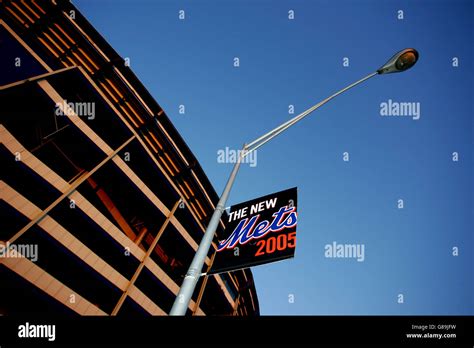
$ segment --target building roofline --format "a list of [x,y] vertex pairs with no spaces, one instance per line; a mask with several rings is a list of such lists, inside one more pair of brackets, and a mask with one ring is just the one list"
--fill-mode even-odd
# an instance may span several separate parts
[[160,117],[160,121],[173,140],[180,146],[180,150],[185,156],[189,163],[193,165],[193,170],[197,172],[201,181],[207,190],[214,205],[217,204],[219,197],[212,184],[189,147],[175,127],[163,109],[146,88],[130,67],[125,65],[125,61],[112,47],[92,25],[72,3],[68,0],[60,0],[57,4],[67,11],[75,10],[75,20],[81,27],[94,41],[99,47],[110,59],[112,63],[124,76],[142,98],[155,115],[161,112]]

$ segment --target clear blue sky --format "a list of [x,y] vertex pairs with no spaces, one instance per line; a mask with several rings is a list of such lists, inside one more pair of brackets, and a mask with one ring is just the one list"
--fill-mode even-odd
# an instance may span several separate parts
[[[299,189],[299,217],[296,258],[253,268],[262,314],[473,314],[474,275],[473,236],[473,55],[473,4],[469,1],[157,1],[74,0],[75,4],[96,28],[123,57],[129,57],[132,69],[164,109],[197,157],[219,194],[223,188],[233,164],[217,163],[217,150],[227,147],[235,149],[288,119],[288,105],[293,104],[299,113],[339,89],[376,69],[398,50],[414,46],[420,53],[420,60],[413,69],[401,74],[378,76],[335,100],[258,151],[257,167],[243,166],[231,195],[230,205],[295,186]],[[324,258],[324,246],[333,242],[365,244],[365,260]],[[389,101],[420,103],[420,119],[380,116],[380,103]],[[185,9],[187,19],[179,21],[178,12]],[[233,57],[240,57],[240,68],[233,67]],[[183,116],[177,111],[180,104],[185,104],[186,112]],[[459,57],[459,67],[452,67],[452,57]],[[459,162],[452,162],[452,152],[459,152]],[[404,199],[404,209],[397,209],[397,199]],[[289,9],[295,10],[295,20],[288,20]],[[404,294],[404,304],[397,303],[397,294]],[[459,256],[452,256],[452,247],[459,247]],[[397,10],[403,10],[404,20],[397,19]],[[343,67],[343,57],[349,57],[349,67]],[[347,151],[351,161],[343,162],[343,153]]]

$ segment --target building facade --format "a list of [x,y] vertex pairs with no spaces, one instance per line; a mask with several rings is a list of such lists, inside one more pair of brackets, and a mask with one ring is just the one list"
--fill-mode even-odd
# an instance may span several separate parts
[[[192,153],[161,108],[122,59],[69,1],[48,0],[0,1],[0,314],[43,313],[58,313],[66,315],[108,315],[139,316],[168,314],[219,197]],[[188,315],[259,315],[259,306],[251,270],[242,270],[208,277],[201,277],[188,309]],[[225,226],[225,216],[221,222],[204,267],[212,265],[216,247]]]

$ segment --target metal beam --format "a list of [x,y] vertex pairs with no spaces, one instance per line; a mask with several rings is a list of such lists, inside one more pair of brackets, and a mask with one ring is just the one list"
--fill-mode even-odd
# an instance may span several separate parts
[[144,256],[131,279],[127,287],[120,298],[111,314],[112,316],[116,316],[126,299],[131,289],[135,282],[138,278],[145,265],[145,263],[148,259],[155,248],[159,240],[170,221],[176,210],[181,202],[181,199],[178,200],[173,207],[157,234],[149,248],[147,252]]
[[9,242],[12,244],[28,230],[45,216],[53,209],[64,199],[72,193],[85,181],[96,172],[105,164],[114,157],[133,140],[135,139],[135,135],[131,137],[115,150],[111,153],[94,168],[89,172],[85,173],[81,176],[73,183],[70,186],[66,191],[45,209],[40,213],[25,226],[17,232],[14,236],[10,238]]

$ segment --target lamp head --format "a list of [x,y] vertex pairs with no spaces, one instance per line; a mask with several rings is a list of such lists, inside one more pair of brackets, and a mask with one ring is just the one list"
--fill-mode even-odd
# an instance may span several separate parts
[[411,48],[407,48],[397,53],[392,57],[380,68],[377,71],[378,74],[384,74],[402,72],[407,70],[414,66],[418,59],[419,55],[415,49]]

